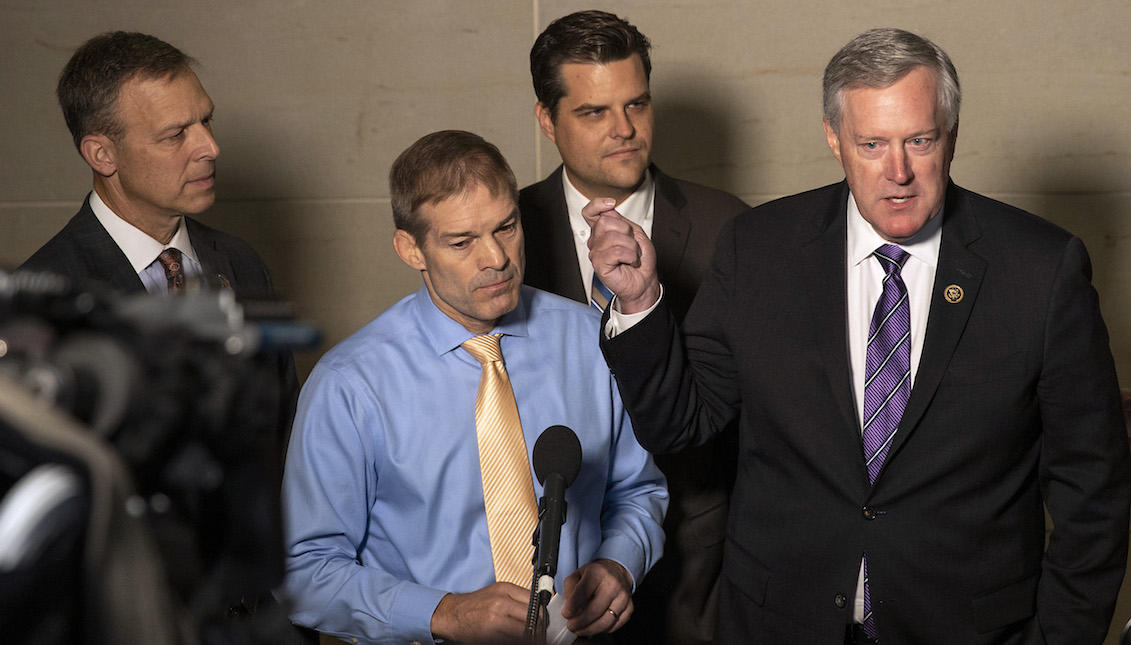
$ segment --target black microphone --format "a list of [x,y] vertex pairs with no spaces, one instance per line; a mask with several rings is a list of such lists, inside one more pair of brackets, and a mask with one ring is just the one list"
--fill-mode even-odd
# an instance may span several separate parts
[[575,433],[565,426],[556,425],[548,428],[538,437],[533,450],[533,466],[539,483],[543,485],[543,495],[539,505],[539,525],[535,535],[537,547],[535,558],[535,573],[538,577],[537,591],[543,604],[547,604],[553,592],[553,579],[557,571],[561,527],[566,517],[565,489],[575,481],[581,466],[582,456],[580,443]]

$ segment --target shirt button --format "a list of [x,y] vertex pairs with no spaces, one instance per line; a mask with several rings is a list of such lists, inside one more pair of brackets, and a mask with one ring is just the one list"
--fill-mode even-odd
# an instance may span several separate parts
[[837,594],[834,599],[835,604],[839,608],[844,608],[847,604],[847,599],[845,595],[841,594]]
[[873,507],[867,506],[862,509],[862,514],[865,519],[870,521],[876,519],[878,512]]

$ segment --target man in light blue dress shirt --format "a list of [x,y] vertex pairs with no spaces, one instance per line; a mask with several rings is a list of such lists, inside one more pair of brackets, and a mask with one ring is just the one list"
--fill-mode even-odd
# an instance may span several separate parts
[[314,369],[303,388],[287,460],[283,491],[287,548],[286,595],[294,622],[359,643],[506,642],[522,638],[530,590],[495,579],[482,488],[474,411],[482,367],[460,344],[477,334],[501,334],[501,346],[529,453],[543,430],[556,424],[574,429],[581,443],[583,460],[579,476],[565,493],[569,511],[562,531],[556,587],[566,598],[561,614],[570,630],[582,637],[614,632],[632,616],[632,591],[661,554],[667,494],[662,474],[638,443],[597,344],[599,315],[588,306],[522,285],[525,257],[515,178],[496,147],[468,132],[446,131],[427,135],[400,155],[390,174],[398,256],[422,274],[424,285],[327,353]]

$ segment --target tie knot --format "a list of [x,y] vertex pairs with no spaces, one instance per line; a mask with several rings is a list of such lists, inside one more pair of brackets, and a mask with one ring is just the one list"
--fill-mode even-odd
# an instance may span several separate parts
[[502,356],[500,342],[500,334],[495,334],[491,335],[481,335],[473,337],[460,345],[482,364],[486,364],[492,362],[502,361]]
[[181,270],[182,254],[178,249],[171,247],[165,249],[158,257],[158,261],[169,271],[177,272]]
[[898,246],[890,244],[886,244],[876,249],[873,254],[879,261],[888,275],[899,272],[906,261],[910,256],[907,252]]

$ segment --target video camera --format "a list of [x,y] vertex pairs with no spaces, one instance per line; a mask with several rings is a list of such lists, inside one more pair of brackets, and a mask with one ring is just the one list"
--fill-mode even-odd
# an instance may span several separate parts
[[278,490],[284,444],[279,430],[290,425],[280,412],[280,361],[292,351],[317,347],[318,331],[295,320],[288,306],[276,300],[237,300],[232,290],[192,290],[183,296],[122,296],[75,288],[66,279],[50,274],[0,272],[0,634],[6,642],[65,643],[229,644],[278,642],[290,626],[278,605],[254,613],[255,605],[281,580],[283,559]]

